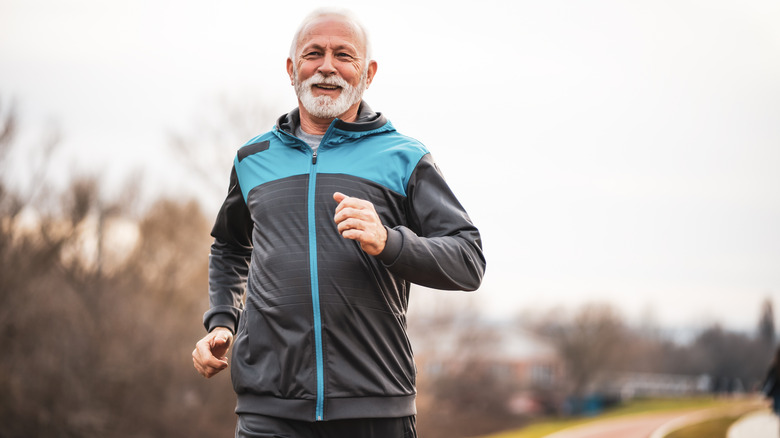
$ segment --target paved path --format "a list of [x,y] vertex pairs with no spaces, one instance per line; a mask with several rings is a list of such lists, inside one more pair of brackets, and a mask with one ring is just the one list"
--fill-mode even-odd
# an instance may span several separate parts
[[[688,424],[692,424],[725,414],[738,415],[750,409],[749,405],[737,405],[732,407],[723,407],[675,412],[640,414],[604,420],[600,420],[566,429],[546,436],[543,438],[663,438],[670,432]],[[761,410],[756,413],[749,414],[735,424],[729,432],[728,438],[779,438],[780,422],[766,410]]]
[[648,438],[653,431],[684,414],[679,413],[662,413],[633,415],[614,419],[604,420],[570,428],[548,435],[543,438]]
[[773,415],[769,410],[762,410],[748,414],[739,420],[729,429],[727,438],[776,438],[780,437],[780,422],[777,416]]

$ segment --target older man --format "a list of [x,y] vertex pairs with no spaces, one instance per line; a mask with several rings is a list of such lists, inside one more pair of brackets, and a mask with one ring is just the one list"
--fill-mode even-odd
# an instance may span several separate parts
[[236,437],[317,436],[350,437],[415,437],[415,367],[406,330],[405,316],[411,282],[437,289],[476,290],[486,269],[479,233],[443,179],[429,153],[421,143],[398,133],[384,116],[371,110],[361,97],[376,75],[377,63],[371,59],[368,39],[363,27],[346,13],[319,10],[303,21],[292,42],[287,71],[298,98],[298,108],[281,117],[272,131],[252,139],[237,151],[228,194],[214,225],[209,274],[210,308],[203,317],[208,333],[193,350],[194,367],[207,378],[228,367],[227,350],[232,346],[232,382],[238,397]]

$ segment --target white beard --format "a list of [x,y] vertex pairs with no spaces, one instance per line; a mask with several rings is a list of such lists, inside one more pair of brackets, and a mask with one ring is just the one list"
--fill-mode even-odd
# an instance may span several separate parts
[[[294,71],[295,89],[298,98],[306,110],[313,116],[318,118],[329,119],[337,118],[362,99],[362,95],[366,87],[367,68],[361,76],[358,86],[353,87],[342,78],[338,76],[325,76],[320,73],[317,73],[303,82],[299,82],[298,71]],[[314,84],[324,84],[335,85],[341,87],[341,92],[338,97],[334,99],[329,96],[325,95],[315,97],[312,92],[312,88]]]

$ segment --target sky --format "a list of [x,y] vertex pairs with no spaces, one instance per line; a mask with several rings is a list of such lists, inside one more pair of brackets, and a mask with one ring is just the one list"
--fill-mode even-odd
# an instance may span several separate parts
[[[719,323],[734,329],[753,330],[765,298],[780,306],[780,25],[780,3],[774,0],[641,0],[536,0],[461,2],[320,2],[202,1],[0,0],[0,105],[14,100],[24,129],[12,176],[22,183],[27,163],[42,153],[36,146],[56,125],[61,141],[48,175],[56,181],[87,172],[105,179],[105,196],[122,198],[122,181],[137,177],[151,195],[200,196],[212,211],[221,199],[188,164],[195,158],[213,163],[209,176],[226,183],[234,152],[247,138],[269,130],[274,117],[294,108],[296,101],[284,67],[293,32],[305,15],[319,6],[350,8],[368,27],[379,68],[365,101],[388,117],[399,131],[425,143],[483,236],[488,268],[482,288],[471,298],[483,312],[500,317],[558,306],[574,308],[588,302],[609,302],[633,321],[650,319],[665,327],[684,327]],[[227,135],[227,108],[245,112],[249,126],[245,137]],[[184,139],[185,152],[171,148],[173,134]],[[461,299],[461,293],[436,293],[444,299]]]

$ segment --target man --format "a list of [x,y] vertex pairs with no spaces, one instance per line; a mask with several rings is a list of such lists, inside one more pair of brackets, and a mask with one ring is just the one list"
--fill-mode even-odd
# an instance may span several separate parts
[[294,37],[286,67],[298,98],[298,108],[280,118],[272,131],[252,139],[238,151],[232,172],[229,192],[214,224],[209,273],[210,308],[203,317],[208,333],[192,351],[195,368],[208,378],[228,367],[227,351],[232,344],[232,383],[238,396],[236,437],[315,436],[352,437],[415,437],[415,367],[406,331],[405,316],[411,282],[438,289],[476,290],[486,268],[479,234],[438,171],[428,151],[419,142],[398,133],[384,116],[371,110],[361,97],[376,75],[377,63],[371,59],[366,32],[353,18],[342,12],[318,11],[305,20]]

